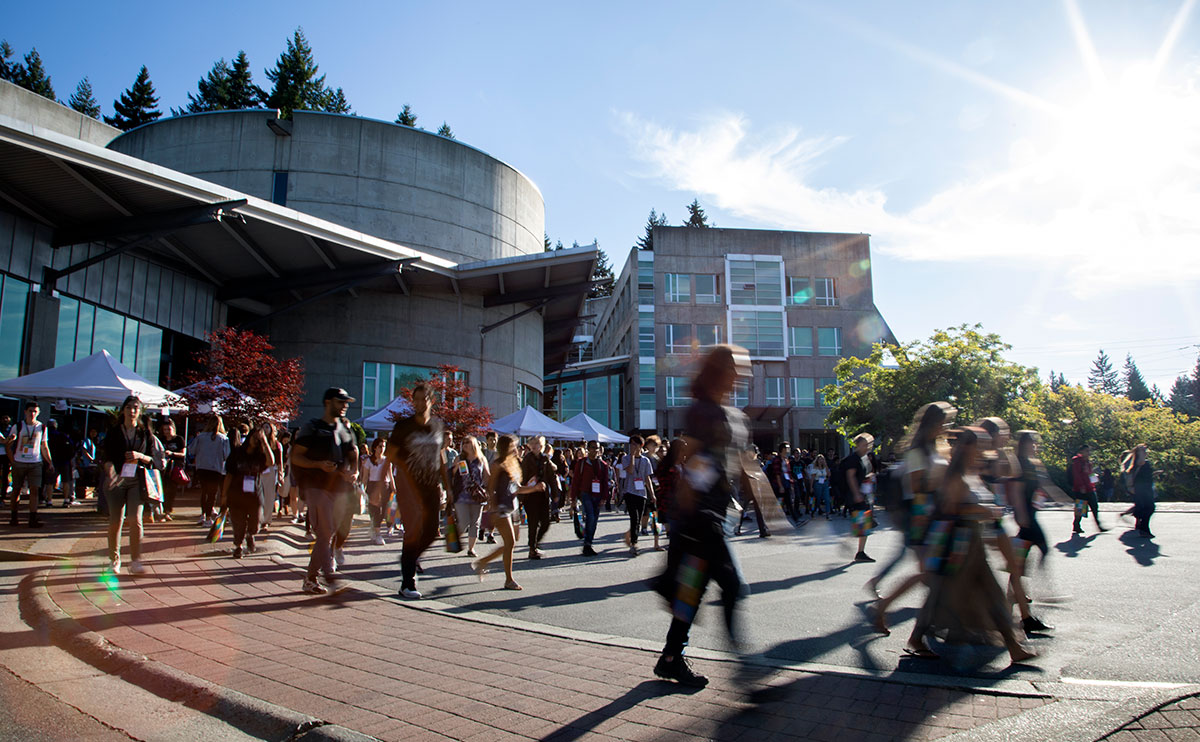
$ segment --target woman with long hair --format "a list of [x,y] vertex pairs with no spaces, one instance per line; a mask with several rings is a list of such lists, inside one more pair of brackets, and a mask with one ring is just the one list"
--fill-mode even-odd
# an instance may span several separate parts
[[831,472],[824,455],[818,454],[813,462],[808,468],[806,474],[809,479],[810,487],[814,493],[815,504],[819,512],[823,512],[827,520],[831,520],[832,510],[830,495]]
[[386,440],[382,437],[377,437],[371,442],[367,455],[363,456],[360,463],[360,470],[367,494],[369,515],[371,520],[371,536],[373,545],[386,545],[382,529],[384,520],[391,508],[391,502],[395,492],[395,487],[392,465],[385,455]]
[[675,438],[670,443],[655,470],[655,476],[658,481],[656,497],[658,511],[667,529],[669,536],[673,535],[677,521],[677,509],[675,500],[679,479],[686,463],[687,451],[686,442],[681,438]]
[[510,435],[501,435],[497,443],[496,456],[492,465],[488,488],[489,498],[488,508],[493,514],[493,524],[502,537],[502,544],[489,554],[477,560],[473,565],[481,582],[490,562],[502,556],[506,578],[504,590],[520,590],[524,589],[515,581],[513,574],[513,555],[518,534],[517,528],[513,521],[513,514],[518,506],[518,496],[541,490],[536,486],[519,486],[522,478],[520,465],[516,455],[517,447],[516,438]]
[[178,436],[175,422],[168,416],[160,425],[160,439],[164,448],[167,467],[163,472],[164,488],[163,519],[167,521],[173,520],[172,516],[175,500],[181,487],[175,480],[177,471],[184,471],[187,455],[186,443],[182,436]]
[[228,460],[223,490],[224,506],[228,508],[229,517],[232,523],[234,547],[233,558],[240,559],[243,554],[243,541],[248,553],[254,553],[256,549],[254,535],[259,529],[263,495],[262,474],[276,464],[268,432],[269,422],[256,426],[233,451]]
[[1136,446],[1125,467],[1124,472],[1128,479],[1132,483],[1135,524],[1138,534],[1149,539],[1154,537],[1149,527],[1150,520],[1155,511],[1155,495],[1153,479],[1153,469],[1148,458],[1148,446],[1143,443]]
[[487,485],[490,475],[490,471],[487,460],[483,457],[477,438],[468,435],[463,438],[462,447],[451,477],[455,512],[459,533],[467,535],[468,542],[467,557],[476,557],[475,547],[479,534],[480,521],[483,507],[487,500]]
[[143,529],[142,518],[145,470],[152,468],[160,470],[166,465],[161,444],[145,425],[141,416],[142,404],[137,397],[129,396],[124,401],[119,411],[119,418],[107,434],[103,446],[103,466],[105,478],[105,494],[109,513],[108,544],[109,570],[114,575],[121,573],[121,534],[123,522],[128,522],[130,531],[130,573],[137,575],[145,571],[141,561]]
[[197,525],[208,527],[213,525],[214,511],[218,492],[221,487],[225,473],[225,464],[230,454],[231,447],[221,416],[214,416],[205,427],[204,431],[197,435],[193,443],[193,451],[195,458],[195,475],[201,490],[201,518]]

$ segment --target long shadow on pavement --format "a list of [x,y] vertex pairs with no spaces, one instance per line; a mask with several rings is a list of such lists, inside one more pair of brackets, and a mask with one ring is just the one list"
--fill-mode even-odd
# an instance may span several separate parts
[[1153,566],[1156,559],[1162,556],[1160,548],[1153,540],[1142,536],[1135,530],[1129,530],[1119,535],[1119,540],[1128,547],[1126,551],[1143,567]]
[[1068,558],[1076,558],[1082,550],[1089,547],[1099,534],[1092,534],[1086,537],[1074,532],[1068,540],[1057,543],[1054,548]]
[[630,689],[624,694],[601,707],[586,713],[576,719],[566,723],[562,728],[541,738],[542,742],[569,742],[590,734],[597,725],[637,706],[647,699],[671,695],[691,695],[701,691],[697,689],[689,688],[671,682],[659,680],[646,680]]

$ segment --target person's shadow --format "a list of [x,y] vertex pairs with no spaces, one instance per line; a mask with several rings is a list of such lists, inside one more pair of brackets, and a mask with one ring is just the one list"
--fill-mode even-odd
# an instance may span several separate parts
[[1070,539],[1059,543],[1055,545],[1056,549],[1069,558],[1074,558],[1078,556],[1081,551],[1091,545],[1091,544],[1099,534],[1092,534],[1088,536],[1084,536],[1078,533],[1073,533]]
[[1119,537],[1120,541],[1128,547],[1126,550],[1140,565],[1145,567],[1152,566],[1157,558],[1162,556],[1159,545],[1152,540],[1141,535],[1135,530],[1128,530]]

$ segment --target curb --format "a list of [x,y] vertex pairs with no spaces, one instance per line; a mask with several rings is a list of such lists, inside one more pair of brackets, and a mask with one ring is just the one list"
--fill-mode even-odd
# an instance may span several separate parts
[[59,561],[66,560],[68,557],[58,555],[46,554],[39,554],[16,550],[4,549],[0,549],[0,562],[13,561]]
[[21,618],[46,642],[52,642],[88,664],[168,700],[174,701],[222,720],[248,734],[265,739],[278,739],[290,742],[372,742],[375,738],[220,686],[113,644],[98,633],[87,629],[61,609],[50,596],[44,584],[49,568],[40,568],[25,576],[19,584],[18,596]]

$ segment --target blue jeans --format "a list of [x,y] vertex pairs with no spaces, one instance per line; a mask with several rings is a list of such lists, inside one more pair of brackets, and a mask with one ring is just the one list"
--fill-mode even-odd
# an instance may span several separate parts
[[584,524],[584,545],[589,547],[592,543],[597,529],[598,521],[598,505],[597,500],[588,494],[584,494],[578,498],[582,509]]
[[814,488],[819,507],[827,514],[831,512],[830,491],[830,486],[828,482],[825,483],[814,483]]

